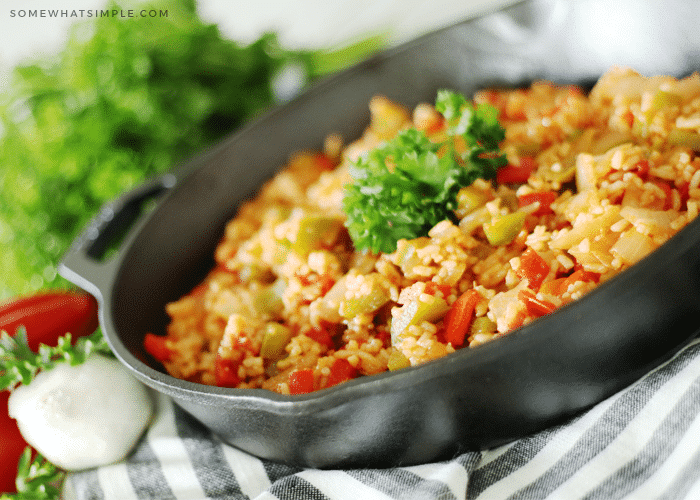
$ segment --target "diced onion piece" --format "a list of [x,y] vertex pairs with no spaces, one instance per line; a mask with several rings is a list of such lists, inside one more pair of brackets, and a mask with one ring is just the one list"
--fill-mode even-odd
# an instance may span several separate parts
[[490,220],[490,213],[486,207],[481,207],[462,218],[459,224],[460,230],[465,234],[470,235],[478,228]]
[[609,227],[620,218],[620,207],[612,205],[605,207],[604,213],[588,221],[576,224],[570,231],[562,231],[551,241],[550,246],[554,249],[569,249],[586,238],[592,238],[600,232]]
[[671,228],[671,222],[675,220],[679,215],[675,210],[656,210],[626,206],[620,210],[620,216],[632,223],[639,232],[643,234],[665,234],[669,235],[673,232]]
[[625,263],[630,265],[635,263],[654,250],[656,246],[651,238],[638,232],[634,229],[630,229],[621,234],[617,242],[612,246],[610,250],[612,254],[619,258]]

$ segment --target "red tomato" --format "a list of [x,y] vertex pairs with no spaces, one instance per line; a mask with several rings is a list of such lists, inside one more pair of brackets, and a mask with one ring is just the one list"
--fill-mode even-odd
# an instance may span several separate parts
[[681,206],[682,210],[687,210],[687,202],[689,199],[689,183],[685,182],[680,185],[677,188],[681,198]]
[[451,287],[448,285],[440,285],[432,281],[426,283],[424,291],[426,294],[435,296],[437,291],[441,292],[444,298],[448,297],[451,292]]
[[[0,305],[0,328],[13,336],[21,324],[26,328],[28,344],[31,349],[36,351],[41,343],[52,346],[57,345],[57,338],[71,332],[73,339],[93,333],[98,326],[97,311],[97,303],[93,297],[85,293],[52,291],[11,300]],[[15,423],[8,415],[8,405],[9,391],[1,391],[0,396],[0,454],[3,464],[0,468],[0,492],[15,493],[15,479],[19,457],[27,445]]]
[[650,166],[649,161],[644,159],[639,161],[631,171],[633,173],[634,173],[644,180],[646,180],[648,176],[650,170]]
[[562,277],[546,282],[542,283],[538,291],[543,294],[556,296],[558,297],[562,295],[567,289],[569,284],[566,277]]
[[573,273],[567,277],[567,286],[578,281],[587,281],[598,282],[601,274],[587,271],[577,262],[576,262]]
[[29,348],[36,351],[41,343],[48,345],[55,346],[58,338],[70,332],[73,339],[93,333],[98,326],[97,309],[97,303],[91,295],[77,292],[70,292],[50,291],[5,302],[0,308],[0,330],[7,331],[10,335],[14,335],[18,327],[23,324],[26,329]]
[[664,203],[663,210],[668,210],[672,208],[673,204],[672,190],[670,185],[666,182],[658,181],[654,183],[664,191],[665,198],[664,199]]
[[334,164],[332,160],[327,156],[323,154],[317,154],[315,157],[317,164],[321,170],[331,170],[334,168]]

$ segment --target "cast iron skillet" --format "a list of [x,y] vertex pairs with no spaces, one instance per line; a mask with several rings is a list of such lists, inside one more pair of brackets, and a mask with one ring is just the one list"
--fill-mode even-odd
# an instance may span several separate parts
[[[117,357],[145,384],[165,394],[227,442],[259,457],[301,466],[324,467],[352,467],[406,465],[442,459],[462,451],[497,446],[561,422],[622,389],[670,357],[695,336],[700,326],[700,220],[691,224],[650,256],[577,302],[482,347],[467,349],[419,367],[355,380],[321,392],[291,397],[265,391],[216,388],[175,379],[148,364],[141,340],[146,332],[163,333],[167,320],[163,305],[192,289],[213,265],[213,250],[240,201],[250,196],[297,149],[319,148],[326,133],[339,132],[348,140],[358,137],[368,120],[367,103],[377,92],[411,107],[421,101],[433,101],[437,88],[453,88],[469,94],[486,85],[521,85],[540,78],[589,85],[612,64],[628,64],[645,73],[687,74],[696,67],[700,38],[694,25],[700,6],[679,0],[653,3],[608,2],[603,10],[596,1],[563,2],[548,0],[524,3],[433,33],[380,55],[317,86],[174,171],[149,182],[104,207],[63,259],[59,273],[97,297],[102,328]],[[144,214],[141,205],[155,197],[156,209]],[[105,259],[105,250],[117,241],[117,254]],[[606,36],[623,31],[628,37]]]

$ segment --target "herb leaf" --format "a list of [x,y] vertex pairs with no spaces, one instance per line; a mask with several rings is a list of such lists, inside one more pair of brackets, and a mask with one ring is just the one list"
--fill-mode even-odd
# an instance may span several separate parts
[[29,385],[39,371],[49,369],[60,363],[68,363],[72,365],[82,364],[92,353],[99,353],[105,355],[113,355],[99,327],[93,334],[79,338],[73,345],[70,332],[58,339],[57,345],[53,347],[41,344],[37,353],[31,351],[27,344],[26,330],[22,325],[13,337],[3,330],[0,334],[0,390],[11,389],[21,384]]
[[[410,239],[426,235],[435,224],[446,219],[455,220],[456,196],[460,188],[469,185],[478,178],[493,179],[497,170],[507,162],[497,148],[504,137],[504,132],[497,119],[497,110],[489,105],[472,106],[463,95],[447,90],[440,90],[437,95],[436,108],[445,117],[447,138],[444,142],[433,142],[421,131],[414,129],[403,130],[394,138],[360,158],[349,170],[355,182],[346,186],[343,207],[347,217],[346,226],[357,249],[378,252],[393,252],[399,239]],[[455,144],[455,137],[464,142],[464,147],[458,149]]]

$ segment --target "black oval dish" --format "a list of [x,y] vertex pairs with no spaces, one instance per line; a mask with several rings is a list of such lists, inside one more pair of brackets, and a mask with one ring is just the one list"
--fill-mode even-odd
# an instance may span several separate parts
[[[295,150],[319,147],[326,133],[339,132],[349,140],[358,136],[368,121],[367,101],[378,92],[408,106],[433,99],[437,88],[453,88],[469,94],[486,85],[516,85],[543,78],[559,82],[590,84],[612,64],[628,64],[645,73],[688,74],[697,60],[700,36],[693,23],[699,17],[697,4],[679,1],[644,4],[659,15],[637,16],[638,2],[616,2],[611,9],[628,9],[628,15],[610,17],[591,1],[570,2],[546,1],[524,3],[436,32],[382,54],[319,85],[171,173],[156,179],[104,207],[65,257],[60,267],[61,274],[98,297],[102,329],[118,358],[145,384],[167,395],[224,440],[259,457],[301,466],[324,467],[359,467],[415,464],[448,457],[463,450],[493,447],[559,423],[625,387],[674,354],[695,335],[700,325],[700,221],[695,221],[650,256],[580,300],[497,341],[414,368],[363,378],[313,394],[291,397],[260,390],[238,390],[205,386],[175,379],[147,364],[142,342],[145,332],[163,332],[167,320],[163,305],[189,291],[213,265],[213,249],[239,202],[252,194]],[[594,43],[609,29],[645,35],[608,41],[608,51],[598,52]],[[126,234],[115,257],[102,261],[101,256],[123,229]],[[139,210],[144,200],[159,196],[155,209],[144,215]],[[627,24],[636,22],[643,27],[634,30]]]

